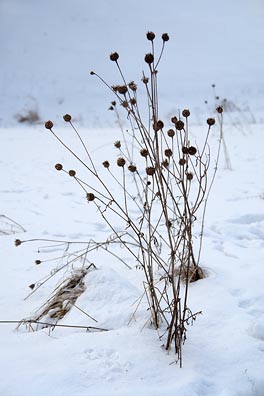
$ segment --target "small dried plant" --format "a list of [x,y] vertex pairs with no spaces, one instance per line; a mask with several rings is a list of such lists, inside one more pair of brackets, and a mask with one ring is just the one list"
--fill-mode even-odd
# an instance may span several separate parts
[[[134,259],[135,267],[142,269],[144,273],[143,290],[148,301],[151,325],[159,330],[166,350],[174,349],[181,367],[182,365],[182,347],[186,339],[187,325],[193,322],[200,312],[192,312],[188,304],[189,284],[206,276],[200,264],[206,203],[214,179],[220,152],[221,136],[220,134],[216,162],[210,178],[208,173],[211,162],[211,155],[208,141],[211,129],[215,123],[215,118],[207,118],[207,127],[201,146],[191,139],[189,124],[190,112],[187,108],[172,117],[169,121],[161,120],[159,114],[158,69],[165,46],[169,39],[168,33],[163,34],[160,52],[156,55],[154,32],[147,32],[151,50],[144,58],[148,70],[142,74],[142,82],[146,92],[148,116],[146,122],[142,114],[142,107],[138,93],[138,84],[125,78],[119,62],[119,55],[116,51],[110,54],[110,59],[119,72],[120,82],[112,86],[94,71],[90,73],[99,79],[113,94],[115,98],[110,107],[120,121],[119,106],[125,111],[129,125],[128,129],[125,133],[120,124],[123,139],[113,142],[117,152],[117,159],[104,158],[100,169],[96,167],[90,152],[73,123],[71,115],[67,114],[63,118],[71,127],[84,148],[86,155],[85,160],[62,140],[55,131],[52,121],[47,121],[45,127],[78,161],[88,171],[89,181],[80,179],[76,170],[65,170],[61,163],[54,165],[58,171],[68,174],[83,190],[89,204],[93,205],[109,228],[111,235],[105,243],[94,242],[76,253],[75,257],[87,259],[87,254],[95,247],[105,248],[109,253],[111,244],[121,244]],[[219,105],[216,111],[222,125],[222,109]]]

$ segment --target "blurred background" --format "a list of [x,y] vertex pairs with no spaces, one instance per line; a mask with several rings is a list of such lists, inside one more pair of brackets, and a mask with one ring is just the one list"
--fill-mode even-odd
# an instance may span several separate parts
[[[243,111],[251,122],[263,122],[264,96],[264,0],[224,0],[220,1],[206,0],[151,0],[125,2],[120,0],[8,0],[0,0],[0,44],[1,58],[0,89],[0,126],[5,127],[27,121],[27,117],[36,115],[36,123],[51,119],[59,123],[63,114],[70,113],[82,125],[93,127],[106,127],[114,125],[113,114],[107,110],[114,97],[95,77],[89,75],[93,69],[111,85],[121,82],[114,63],[109,61],[109,55],[113,50],[120,53],[120,63],[127,79],[136,81],[143,92],[140,82],[143,70],[148,71],[143,57],[151,45],[144,36],[149,29],[156,33],[155,44],[158,50],[161,46],[160,34],[167,32],[170,37],[159,70],[159,85],[162,117],[166,117],[184,107],[190,108],[196,123],[202,122],[203,114],[210,111],[204,102],[206,100],[213,105],[215,95],[219,95],[220,99],[227,98],[231,111]],[[212,91],[212,84],[216,84],[216,92]]]

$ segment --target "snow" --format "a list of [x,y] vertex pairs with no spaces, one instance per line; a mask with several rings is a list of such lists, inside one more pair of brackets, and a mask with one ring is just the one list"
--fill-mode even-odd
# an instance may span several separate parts
[[[114,252],[133,269],[128,268],[118,258],[103,251],[93,251],[88,259],[97,266],[86,275],[85,282],[86,290],[61,323],[106,328],[105,332],[88,332],[83,329],[61,327],[30,332],[22,325],[17,329],[14,323],[0,325],[1,371],[0,396],[47,396],[121,395],[168,396],[264,396],[264,312],[263,271],[264,238],[263,141],[263,112],[264,106],[263,55],[260,50],[264,42],[263,5],[260,0],[224,1],[220,4],[207,1],[185,3],[180,1],[128,3],[99,0],[94,4],[83,1],[4,1],[1,6],[2,75],[0,79],[2,94],[0,98],[1,174],[1,214],[25,228],[12,235],[0,235],[1,267],[0,320],[9,321],[32,317],[49,296],[62,277],[67,278],[70,272],[64,269],[32,294],[28,286],[44,278],[61,262],[48,260],[61,254],[62,250],[48,243],[34,242],[15,247],[14,239],[32,239],[37,238],[82,241],[104,241],[109,235],[109,230],[91,204],[87,203],[83,192],[72,179],[54,169],[57,162],[85,177],[85,172],[42,125],[42,120],[53,119],[58,134],[84,155],[70,128],[60,118],[65,113],[71,113],[98,166],[104,160],[117,156],[112,142],[122,138],[111,112],[106,112],[112,97],[88,72],[93,69],[114,82],[117,76],[107,54],[116,49],[122,54],[125,71],[132,79],[140,78],[142,54],[148,52],[148,43],[144,41],[144,35],[149,28],[159,34],[167,31],[171,37],[166,50],[160,72],[162,109],[164,119],[180,107],[191,107],[191,132],[196,140],[205,131],[205,120],[212,110],[211,82],[215,83],[221,98],[226,96],[236,107],[224,115],[226,122],[224,131],[233,170],[226,169],[224,154],[222,150],[217,176],[208,205],[201,263],[208,277],[190,285],[189,304],[193,312],[202,311],[192,326],[188,327],[187,340],[183,348],[183,369],[175,363],[175,354],[164,350],[158,333],[148,325],[147,303],[143,300],[136,311],[137,305],[142,296],[142,273],[124,250],[117,246]],[[40,114],[40,122],[35,125],[18,124],[14,115],[26,113],[34,109]],[[33,264],[36,258],[45,261],[40,265]],[[203,104],[204,99],[210,100],[209,109]],[[79,307],[97,321],[81,313]]]

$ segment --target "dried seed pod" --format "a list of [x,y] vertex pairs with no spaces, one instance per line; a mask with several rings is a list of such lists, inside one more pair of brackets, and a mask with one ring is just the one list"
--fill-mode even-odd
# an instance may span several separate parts
[[176,125],[176,124],[178,120],[176,116],[172,116],[174,117],[171,117],[171,122]]
[[165,42],[169,41],[169,35],[167,33],[163,33],[162,36],[162,40]]
[[86,196],[88,202],[94,201],[95,197],[96,196],[92,193],[87,193]]
[[116,62],[118,60],[119,56],[120,55],[116,52],[114,52],[110,54],[110,59],[111,61],[115,61]]
[[41,263],[41,260],[35,260],[35,264],[38,265],[42,264]]
[[90,75],[95,75],[95,72],[94,71],[90,71]]
[[183,130],[184,128],[184,122],[180,120],[176,122],[176,129],[179,130]]
[[184,109],[182,112],[183,117],[187,118],[188,117],[190,116],[190,112],[189,109]]
[[33,290],[35,288],[35,284],[31,284],[30,283],[29,288]]
[[188,147],[183,146],[182,149],[183,154],[188,154],[189,152],[188,151]]
[[63,168],[62,164],[58,163],[55,165],[55,169],[59,171],[61,171]]
[[122,107],[127,108],[128,108],[129,105],[127,101],[123,101],[121,104]]
[[128,85],[130,89],[134,92],[137,90],[137,86],[134,81],[131,81],[131,83],[130,81]]
[[108,109],[108,110],[113,111],[114,109],[113,105],[112,107],[111,105]]
[[113,85],[112,88],[114,92],[117,92],[119,87],[121,86],[118,85]]
[[172,150],[169,148],[167,149],[165,149],[164,153],[166,157],[171,157],[173,154]]
[[109,168],[110,166],[109,160],[108,162],[107,160],[102,163],[105,168]]
[[72,118],[71,115],[67,114],[66,113],[63,117],[64,121],[66,122],[70,122]]
[[21,245],[22,243],[23,242],[19,239],[16,239],[14,242],[16,247]]
[[146,35],[146,36],[149,41],[153,41],[155,39],[155,35],[154,32],[150,31],[148,31]]
[[167,132],[168,136],[172,138],[175,136],[175,131],[173,129],[169,129]]
[[159,120],[157,122],[153,124],[153,128],[155,132],[156,130],[156,132],[163,129],[164,125],[163,121]]
[[145,62],[150,65],[151,64],[153,63],[154,59],[154,57],[152,53],[149,53],[145,55]]
[[51,130],[52,129],[54,124],[53,123],[53,122],[49,120],[50,121],[45,122],[45,128],[49,130]]
[[186,164],[186,160],[183,158],[182,157],[179,161],[179,165],[184,166]]
[[120,95],[121,94],[125,95],[127,93],[128,89],[126,85],[121,85],[123,86],[119,86],[117,87],[117,91]]
[[215,119],[213,118],[208,118],[207,120],[207,124],[210,126],[214,125],[215,123]]
[[155,168],[153,167],[147,167],[146,170],[147,175],[152,176],[155,174]]
[[146,148],[142,148],[140,151],[141,156],[146,157],[147,157],[149,153],[147,149]]
[[162,197],[161,196],[161,194],[159,190],[158,192],[156,192],[155,196],[158,198]]
[[151,184],[150,180],[149,182],[148,180],[146,184],[148,185],[146,186],[148,186],[152,185]]
[[72,177],[75,177],[76,173],[76,171],[74,170],[69,170],[68,174]]
[[193,178],[193,174],[190,172],[186,174],[187,178],[187,180],[191,181]]
[[112,101],[111,104],[112,106],[116,106],[116,101]]
[[126,162],[124,158],[120,157],[117,159],[117,165],[120,167],[124,167],[124,166]]
[[166,159],[162,162],[162,166],[166,168],[169,166],[169,163],[167,159]]
[[195,155],[197,151],[197,150],[194,146],[190,146],[188,149],[188,153],[191,155]]
[[121,148],[121,142],[120,141],[116,141],[114,144],[115,147],[119,149]]
[[148,84],[149,80],[149,78],[144,76],[142,79],[142,81],[144,84]]
[[216,109],[216,110],[219,114],[223,113],[223,107],[222,106],[218,106]]
[[132,105],[136,105],[137,102],[135,98],[131,98],[130,102]]
[[128,170],[133,173],[137,171],[137,167],[134,165],[132,164],[128,166]]

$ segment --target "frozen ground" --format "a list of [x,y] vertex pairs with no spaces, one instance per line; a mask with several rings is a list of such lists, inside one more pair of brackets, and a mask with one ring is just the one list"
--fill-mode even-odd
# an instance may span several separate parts
[[[129,270],[118,261],[108,256],[93,255],[91,259],[99,268],[86,276],[87,291],[78,299],[78,306],[98,321],[97,326],[112,329],[105,333],[87,333],[81,330],[67,329],[57,329],[49,335],[48,329],[29,334],[24,328],[17,332],[12,325],[1,325],[1,395],[16,396],[21,395],[21,388],[27,389],[27,395],[100,395],[109,394],[132,395],[136,393],[144,395],[179,394],[183,396],[202,395],[233,396],[264,395],[263,371],[264,357],[263,235],[264,231],[263,188],[261,181],[261,171],[264,165],[262,153],[258,148],[263,140],[263,125],[256,125],[245,135],[239,130],[230,128],[226,130],[228,144],[232,161],[233,171],[225,170],[223,156],[208,210],[202,265],[207,269],[208,277],[190,286],[190,305],[193,310],[202,310],[203,314],[188,331],[188,339],[184,349],[184,366],[181,370],[174,362],[174,355],[165,353],[155,331],[143,326],[147,318],[146,306],[142,304],[134,322],[127,326],[129,319],[135,308],[134,303],[141,293],[140,289],[141,275],[136,269]],[[42,127],[31,128],[1,129],[1,136],[3,151],[1,157],[2,174],[1,195],[2,208],[6,216],[13,218],[25,227],[27,232],[9,236],[1,236],[1,301],[0,319],[5,320],[18,320],[34,314],[34,310],[40,306],[51,291],[50,285],[43,286],[27,300],[23,300],[30,291],[28,285],[40,279],[52,269],[55,264],[48,262],[35,267],[34,260],[54,256],[53,252],[37,254],[37,249],[41,244],[28,244],[15,248],[13,244],[14,238],[28,239],[34,237],[79,240],[86,240],[92,237],[103,238],[107,231],[96,214],[84,199],[82,191],[68,178],[54,170],[53,165],[59,161],[70,167],[73,162],[59,147]],[[109,154],[109,146],[115,136],[115,130],[81,130],[100,162]],[[93,326],[94,322],[76,310],[72,310],[61,323]],[[69,130],[60,129],[59,133],[68,137]],[[194,128],[194,133],[199,133],[200,128]]]
[[[162,396],[264,396],[264,313],[263,272],[264,241],[263,134],[264,85],[263,72],[264,8],[261,0],[238,0],[213,3],[209,0],[185,2],[128,2],[99,0],[94,4],[80,0],[32,1],[2,0],[0,4],[1,70],[0,123],[1,149],[0,165],[1,171],[1,213],[22,225],[27,232],[0,236],[1,269],[0,320],[18,320],[32,316],[50,293],[57,279],[46,284],[30,297],[24,300],[31,291],[28,286],[46,276],[54,267],[54,261],[35,266],[34,260],[55,257],[58,251],[38,252],[41,243],[27,244],[14,248],[14,239],[44,238],[76,241],[93,239],[104,240],[109,232],[72,180],[54,170],[54,164],[61,161],[68,169],[76,167],[76,163],[58,145],[42,125],[17,125],[16,114],[25,115],[31,110],[38,112],[41,121],[52,118],[61,136],[72,142],[71,131],[60,121],[62,113],[71,112],[74,116],[81,133],[99,164],[116,153],[109,148],[120,136],[107,107],[112,97],[88,74],[92,68],[115,83],[117,76],[107,54],[118,49],[128,77],[139,80],[142,67],[141,57],[149,50],[143,35],[151,28],[159,34],[167,31],[171,36],[160,73],[163,118],[180,107],[190,107],[194,124],[202,124],[210,111],[202,101],[212,98],[211,83],[215,83],[221,98],[226,96],[234,106],[225,116],[226,121],[225,134],[232,163],[233,171],[225,170],[225,159],[222,153],[218,175],[211,195],[207,213],[202,264],[208,274],[207,278],[191,285],[189,304],[194,311],[204,311],[187,333],[188,338],[184,348],[184,365],[181,370],[175,363],[174,353],[165,353],[157,333],[145,325],[148,315],[144,302],[140,307],[134,320],[128,326],[137,298],[141,296],[141,273],[135,269],[130,270],[114,257],[96,252],[89,258],[99,268],[86,276],[86,292],[78,299],[78,306],[96,319],[97,323],[74,308],[61,323],[108,328],[108,332],[88,333],[81,329],[59,328],[50,333],[47,329],[29,333],[22,327],[17,331],[14,324],[0,325],[0,396],[78,396],[131,395]],[[134,264],[120,248],[115,252],[134,268]],[[191,128],[196,137],[204,130],[202,125]],[[0,217],[0,232],[5,219]]]

